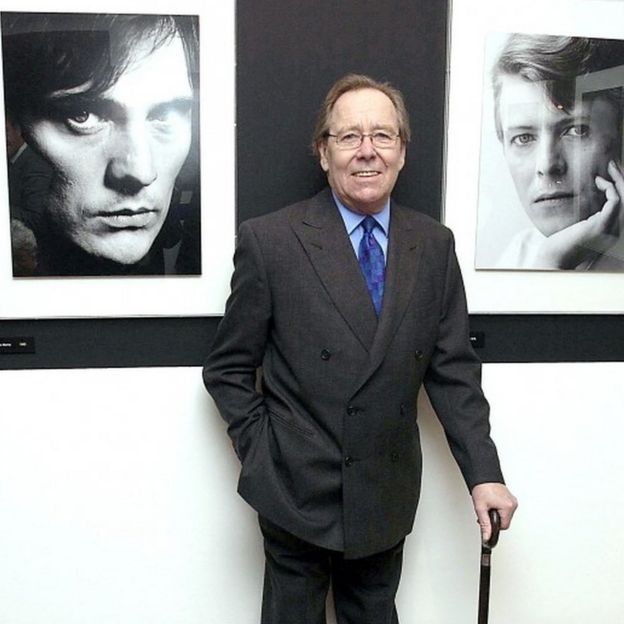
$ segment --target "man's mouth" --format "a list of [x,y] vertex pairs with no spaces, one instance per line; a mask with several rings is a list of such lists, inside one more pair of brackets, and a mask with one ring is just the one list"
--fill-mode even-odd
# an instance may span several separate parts
[[144,207],[140,207],[135,209],[129,208],[123,208],[115,210],[104,210],[95,214],[96,218],[100,219],[109,227],[113,229],[142,228],[151,224],[157,218],[157,210]]
[[533,201],[533,203],[539,203],[551,201],[566,200],[574,198],[574,193],[565,191],[557,191],[555,192],[551,192],[543,193],[537,196]]
[[376,176],[380,174],[380,172],[375,170],[365,170],[361,171],[357,171],[352,174],[353,176],[363,178],[367,178]]

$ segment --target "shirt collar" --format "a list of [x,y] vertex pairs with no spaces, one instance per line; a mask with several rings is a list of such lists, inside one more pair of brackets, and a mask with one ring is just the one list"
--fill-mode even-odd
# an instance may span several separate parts
[[[332,193],[334,200],[343,220],[349,236],[352,234],[355,229],[359,226],[366,216],[352,211],[343,204],[332,190]],[[385,234],[388,236],[390,215],[390,201],[388,200],[381,211],[372,215],[375,219]]]

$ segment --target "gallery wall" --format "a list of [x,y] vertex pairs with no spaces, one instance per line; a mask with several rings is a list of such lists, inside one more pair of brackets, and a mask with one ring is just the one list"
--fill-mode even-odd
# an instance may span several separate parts
[[[120,343],[113,331],[95,368],[65,369],[56,348],[72,349],[86,367],[102,337],[83,324],[76,344],[55,343],[48,352],[54,366],[48,370],[5,370],[0,373],[0,618],[1,624],[178,624],[254,624],[258,621],[262,576],[262,550],[254,514],[235,493],[238,465],[217,412],[202,386],[199,368],[174,359],[161,368],[139,361],[131,341]],[[618,445],[624,435],[619,388],[624,372],[624,363],[485,364],[483,385],[492,404],[493,433],[503,460],[507,482],[521,502],[512,530],[503,536],[493,556],[491,621],[509,624],[585,624],[589,621],[618,622],[624,610],[621,527],[624,522],[624,461]],[[476,621],[479,534],[468,496],[435,417],[423,395],[420,414],[425,459],[423,495],[413,534],[409,537],[399,605],[403,624],[459,624]],[[188,333],[181,341],[174,325],[155,325],[153,334],[138,339],[139,352],[149,358],[146,342],[160,340],[174,353],[181,345],[199,359],[207,347],[210,334],[186,319]],[[257,206],[252,196],[242,197],[250,210],[263,211],[297,198],[284,173],[277,174],[264,162],[262,179],[272,185]],[[284,127],[268,124],[264,147],[271,144],[271,132],[279,132],[278,145],[309,140],[301,119],[283,114]],[[311,25],[325,14],[341,17],[336,24],[348,23],[343,2],[317,1],[296,8]],[[403,18],[413,2],[386,3],[400,18],[400,30],[429,51],[427,35]],[[322,180],[306,152],[301,152],[297,166],[311,193]],[[421,165],[437,168],[428,148],[403,172],[424,188]],[[370,48],[376,16],[373,2],[358,3],[366,25],[359,32]],[[605,0],[557,0],[549,4],[566,16],[575,5],[617,5]],[[510,344],[524,341],[535,346],[534,334],[528,331],[506,337]],[[281,23],[279,11],[254,16],[258,23]],[[262,89],[286,89],[283,100],[288,103],[293,87],[273,80]],[[392,32],[383,33],[396,61],[405,48],[393,46]],[[469,0],[455,0],[455,10],[470,13],[475,5]],[[439,199],[439,182],[433,179],[427,191],[433,203]],[[331,56],[342,57],[339,32],[335,32]],[[144,10],[166,10],[163,3],[136,3]],[[121,321],[126,336],[142,335]],[[259,56],[271,42],[255,41]],[[420,74],[429,72],[426,58],[419,61]],[[306,111],[306,121],[319,102],[317,98]],[[604,338],[618,336],[619,323]],[[403,87],[404,77],[388,76]],[[248,176],[253,174],[253,162],[246,162]],[[310,86],[319,89],[318,74]],[[556,323],[542,338],[557,331]],[[275,166],[283,156],[273,153]],[[117,348],[118,359],[108,357]]]
[[[203,389],[199,368],[179,368],[4,371],[0,376],[0,620],[4,624],[257,624],[262,584],[262,546],[253,511],[235,494],[238,464],[216,410]],[[619,446],[624,433],[620,390],[624,364],[486,364],[483,384],[492,404],[493,433],[501,453],[506,479],[521,502],[511,531],[503,534],[493,556],[490,622],[509,624],[586,624],[591,621],[618,623],[624,610],[623,582],[624,459]],[[424,453],[424,489],[414,531],[408,539],[399,603],[402,624],[468,624],[476,621],[479,554],[478,529],[465,487],[434,416],[422,397],[420,419]]]

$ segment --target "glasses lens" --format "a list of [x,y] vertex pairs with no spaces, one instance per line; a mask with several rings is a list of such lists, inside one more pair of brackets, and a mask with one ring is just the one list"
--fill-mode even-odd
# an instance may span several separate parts
[[378,147],[390,147],[395,143],[396,137],[385,132],[379,132],[372,133],[371,139],[374,145]]
[[361,143],[362,139],[362,135],[354,132],[350,132],[339,135],[336,140],[339,147],[343,148],[348,149],[359,147]]

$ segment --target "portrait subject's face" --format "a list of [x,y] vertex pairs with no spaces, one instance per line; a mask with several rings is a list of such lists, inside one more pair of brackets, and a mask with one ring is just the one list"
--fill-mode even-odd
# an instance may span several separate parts
[[177,36],[151,53],[148,43],[138,44],[130,63],[117,82],[100,95],[89,94],[90,83],[49,94],[44,115],[25,120],[24,130],[27,141],[52,165],[53,173],[47,210],[54,227],[76,245],[93,256],[123,264],[135,264],[146,255],[166,218],[176,178],[188,154],[191,142],[191,116],[193,92],[188,77],[186,60],[181,40]]
[[[405,147],[399,138],[392,147],[382,149],[374,147],[369,137],[365,137],[360,147],[353,149],[339,149],[332,137],[328,137],[320,149],[320,160],[322,168],[327,174],[329,184],[344,205],[353,210],[365,214],[372,214],[380,211],[388,199],[405,161]],[[362,133],[371,133],[377,131],[384,131],[394,136],[398,133],[399,125],[397,112],[390,98],[378,90],[369,88],[348,92],[339,97],[332,110],[329,120],[330,134],[341,134],[351,130]]]
[[607,99],[599,96],[577,105],[571,111],[558,107],[549,99],[542,84],[529,82],[518,76],[505,76],[500,80],[502,84],[499,103],[504,153],[520,200],[527,214],[537,229],[547,237],[598,212],[605,203],[605,195],[596,187],[595,178],[599,175],[608,179],[607,166],[611,159],[619,160],[619,124],[617,108]]

